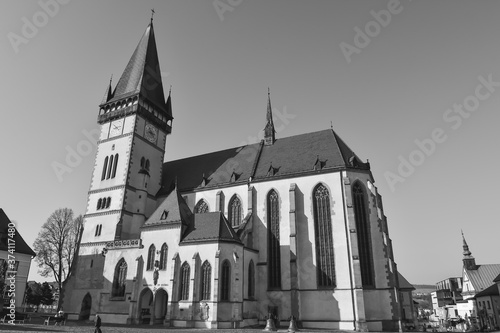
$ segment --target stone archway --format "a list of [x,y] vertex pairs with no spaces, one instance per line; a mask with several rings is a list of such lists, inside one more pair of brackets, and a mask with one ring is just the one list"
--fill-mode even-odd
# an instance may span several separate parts
[[152,291],[148,288],[145,288],[140,294],[138,308],[138,313],[139,323],[142,324],[148,324],[150,323],[153,306],[153,295]]
[[81,309],[79,315],[79,320],[88,320],[90,316],[92,302],[92,298],[90,294],[88,292],[84,297],[81,304]]
[[158,289],[156,292],[155,296],[154,307],[154,323],[157,324],[161,324],[164,322],[167,311],[168,297],[168,293],[163,289]]

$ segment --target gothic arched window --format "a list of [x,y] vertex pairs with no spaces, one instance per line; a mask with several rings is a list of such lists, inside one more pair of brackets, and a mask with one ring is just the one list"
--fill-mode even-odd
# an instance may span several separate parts
[[127,271],[127,265],[124,259],[122,257],[118,263],[115,268],[113,283],[112,290],[112,294],[111,296],[117,297],[121,297],[125,296],[125,287]]
[[102,201],[101,197],[99,200],[98,198],[97,207],[96,209],[99,210],[101,207]]
[[115,154],[115,156],[113,168],[112,174],[111,178],[115,178],[116,174],[116,173],[118,162],[119,155],[117,154]]
[[196,205],[194,211],[194,212],[199,214],[208,212],[209,210],[208,205],[205,200],[201,199]]
[[110,197],[106,197],[108,198],[104,200],[106,200],[106,208],[109,208],[110,207],[111,199]]
[[280,242],[279,199],[277,192],[271,189],[267,197],[267,213],[268,247],[268,287],[271,289],[281,289],[281,271],[280,248]]
[[241,203],[239,198],[235,195],[231,198],[231,199],[229,203],[228,212],[229,221],[233,227],[237,226],[241,223],[242,219],[241,220],[242,210]]
[[104,161],[104,163],[103,167],[101,180],[104,180],[106,178],[106,174],[108,162],[108,157],[106,157]]
[[148,251],[147,268],[147,270],[153,270],[154,268],[155,253],[156,249],[154,245],[155,244],[151,244]]
[[358,243],[358,249],[360,262],[362,282],[364,287],[374,287],[374,278],[371,248],[371,242],[369,221],[367,209],[366,195],[363,187],[360,182],[355,182],[352,188],[353,196],[353,204],[356,227],[356,231]]
[[109,163],[107,172],[106,179],[109,179],[111,175],[111,173],[113,166],[113,161],[114,157],[112,154],[109,159]]
[[252,259],[249,264],[248,271],[248,298],[253,298],[255,295],[255,276],[254,263]]
[[335,287],[336,282],[335,277],[335,270],[334,253],[331,215],[329,191],[323,184],[319,184],[315,189],[313,195],[314,217],[315,240],[316,254],[317,281],[318,287]]
[[159,269],[162,270],[166,270],[167,268],[167,261],[168,247],[166,243],[164,243],[161,248],[160,257]]
[[231,274],[230,270],[230,264],[228,260],[224,260],[222,264],[221,275],[221,286],[220,301],[229,301],[230,297]]
[[209,262],[205,261],[202,266],[201,273],[201,300],[210,300],[211,298],[211,266]]
[[190,271],[190,267],[188,263],[186,262],[185,261],[181,268],[180,277],[180,300],[188,300],[189,298],[189,291]]

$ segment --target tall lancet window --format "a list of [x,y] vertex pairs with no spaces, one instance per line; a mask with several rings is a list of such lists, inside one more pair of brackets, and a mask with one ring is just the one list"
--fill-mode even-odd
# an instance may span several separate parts
[[185,261],[181,268],[180,277],[180,300],[188,300],[189,298],[189,292],[190,272],[190,267],[188,263],[186,262]]
[[360,182],[355,182],[352,188],[353,196],[353,201],[355,218],[359,257],[361,270],[362,283],[364,287],[375,287],[371,246],[370,226],[369,224],[367,199],[364,188]]
[[195,207],[194,212],[199,214],[203,213],[207,213],[209,210],[208,205],[205,200],[201,199],[197,204]]
[[242,213],[242,209],[240,200],[239,199],[235,194],[230,201],[229,206],[228,213],[229,221],[233,227],[237,226],[241,223],[242,219],[241,217]]
[[231,269],[230,264],[228,260],[224,260],[222,264],[221,271],[221,282],[220,297],[220,301],[229,301],[230,299],[231,276]]
[[104,162],[102,173],[101,181],[102,179],[103,181],[106,177],[106,175],[108,164],[108,157],[105,157]]
[[268,241],[268,285],[269,289],[281,289],[281,271],[280,248],[280,242],[279,199],[277,192],[273,190],[268,194],[267,201],[267,219]]
[[314,222],[315,234],[316,262],[317,278],[317,285],[322,288],[335,287],[336,283],[335,276],[335,268],[334,255],[333,240],[331,216],[330,201],[329,190],[322,184],[318,184],[313,193]]
[[205,261],[202,266],[201,275],[201,300],[210,300],[211,298],[211,266],[209,262]]
[[147,270],[152,270],[154,269],[155,253],[156,249],[153,243],[149,248],[148,255],[147,266]]
[[166,243],[164,243],[161,248],[160,255],[159,269],[162,270],[166,270],[167,268],[167,262],[168,258],[167,257],[168,251],[168,247]]
[[127,265],[124,259],[122,258],[118,263],[115,268],[115,270],[112,288],[112,296],[117,297],[121,297],[125,296],[125,288],[127,269]]
[[248,268],[248,298],[253,298],[255,295],[255,272],[253,259],[252,261],[251,259]]

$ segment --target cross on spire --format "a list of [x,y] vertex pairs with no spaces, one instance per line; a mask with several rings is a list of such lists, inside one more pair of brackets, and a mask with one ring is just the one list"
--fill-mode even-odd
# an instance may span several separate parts
[[153,7],[151,10],[151,24],[153,21],[153,17],[155,13],[155,11]]

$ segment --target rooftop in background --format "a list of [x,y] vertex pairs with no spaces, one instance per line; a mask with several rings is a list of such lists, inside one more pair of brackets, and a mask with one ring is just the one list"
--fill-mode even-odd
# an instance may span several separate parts
[[[9,231],[9,225],[11,221],[2,209],[0,207],[0,251],[7,251],[9,247],[8,246],[8,239],[11,239]],[[15,247],[15,252],[18,253],[28,254],[34,257],[36,254],[24,240],[16,228],[14,235]]]

